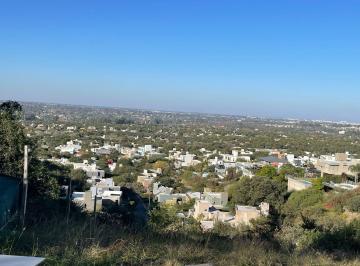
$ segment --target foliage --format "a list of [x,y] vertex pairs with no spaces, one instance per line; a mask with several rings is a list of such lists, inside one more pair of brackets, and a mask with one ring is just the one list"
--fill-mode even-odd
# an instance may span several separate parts
[[85,172],[81,169],[72,169],[70,173],[70,176],[72,180],[74,189],[80,191],[84,191],[85,189],[87,178],[88,178]]
[[116,119],[115,123],[119,125],[129,124],[133,124],[134,122],[132,119],[124,117],[119,117],[121,118]]
[[24,146],[30,142],[26,138],[24,133],[24,129],[19,120],[22,109],[18,103],[14,102],[5,102],[0,105],[0,140],[1,138],[0,147],[0,173],[3,174],[13,176],[22,176],[23,168],[23,154]]
[[250,178],[246,177],[242,177],[239,181],[231,185],[228,191],[230,198],[230,202],[232,206],[238,204],[254,206],[258,206],[262,202],[267,202],[276,209],[280,209],[282,204],[285,202],[286,184],[284,184],[266,177],[256,177]]
[[0,106],[0,112],[8,116],[12,120],[19,120],[21,115],[22,115],[23,110],[21,104],[15,101],[5,101],[7,102],[3,102]]
[[127,183],[131,183],[132,179],[130,178],[125,174],[125,175],[116,176],[112,176],[113,180],[115,184],[115,185],[119,186],[123,185]]
[[316,190],[323,190],[324,188],[323,182],[324,182],[323,178],[316,178],[312,180],[312,188]]
[[267,177],[271,178],[276,176],[277,175],[277,171],[276,168],[273,167],[269,165],[264,165],[266,166],[263,166],[260,170],[256,172],[256,175],[262,177]]
[[168,207],[169,208],[159,208],[155,209],[150,212],[150,218],[149,225],[155,228],[163,229],[170,225],[178,219],[176,215],[176,210],[177,209]]
[[42,162],[36,159],[32,159],[32,162],[29,167],[29,198],[46,200],[47,199],[58,199],[60,192],[58,181],[54,176],[49,170],[48,164],[46,162]]
[[0,173],[2,174],[14,176],[23,176],[23,153],[24,145],[29,144],[30,148],[29,163],[28,175],[29,177],[29,197],[56,199],[59,195],[59,189],[58,180],[52,175],[50,166],[47,162],[43,162],[37,159],[36,154],[36,148],[25,136],[24,129],[19,120],[22,110],[21,105],[16,102],[9,101],[0,105],[0,137],[1,141],[0,146]]
[[325,182],[329,182],[340,183],[344,181],[344,176],[338,176],[334,175],[324,174],[323,181]]
[[356,195],[358,196],[355,196],[349,199],[347,203],[347,207],[348,207],[350,211],[359,212],[360,212],[360,195]]
[[358,188],[357,190],[349,191],[341,193],[334,193],[329,195],[327,200],[324,206],[328,209],[333,209],[339,212],[342,212],[345,208],[349,208],[352,210],[356,210],[356,208],[357,200],[360,194],[360,190]]
[[274,222],[273,223],[272,218],[271,216],[265,217],[266,216],[261,216],[260,218],[253,220],[251,220],[250,233],[251,231],[252,236],[254,236],[261,239],[271,239],[272,236],[275,228],[276,226]]
[[158,169],[159,168],[163,171],[167,168],[171,167],[170,166],[168,162],[166,161],[159,160],[155,162],[154,165],[154,169]]
[[[319,245],[328,243],[329,238],[315,230],[305,230],[300,227],[289,227],[287,232],[282,232],[282,239],[288,239],[288,243],[292,244],[302,253],[294,253],[272,241],[255,237],[249,238],[244,231],[232,232],[230,227],[222,224],[216,224],[213,233],[202,233],[199,229],[199,225],[194,221],[189,221],[186,225],[181,219],[177,218],[175,212],[171,210],[157,210],[152,213],[152,225],[136,231],[122,225],[115,227],[113,223],[97,221],[95,225],[90,217],[83,215],[72,217],[67,225],[64,216],[58,215],[42,220],[27,227],[24,231],[13,228],[8,231],[0,232],[0,253],[11,255],[17,254],[37,256],[46,258],[45,265],[183,265],[209,263],[216,265],[358,265],[360,262],[355,253],[346,253],[342,256],[329,256]],[[339,238],[338,245],[347,246],[348,242],[343,239]],[[359,228],[354,223],[353,228]],[[351,240],[352,245],[357,243]]]
[[283,214],[285,214],[287,218],[287,219],[292,221],[296,218],[299,218],[304,212],[309,211],[313,208],[317,208],[317,205],[322,203],[323,199],[323,192],[319,190],[311,188],[305,190],[293,192],[286,203],[285,204],[283,210]]
[[356,183],[360,180],[357,179],[359,179],[360,171],[360,164],[356,164],[358,165],[354,165],[350,167],[350,169],[354,174],[355,172],[355,181]]
[[304,173],[305,173],[304,169],[299,167],[296,167],[290,164],[286,164],[282,166],[279,171],[279,175],[284,176],[289,175],[295,177],[304,177]]

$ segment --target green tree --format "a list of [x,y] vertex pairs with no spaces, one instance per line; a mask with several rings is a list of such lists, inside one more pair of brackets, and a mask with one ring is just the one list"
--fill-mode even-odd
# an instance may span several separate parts
[[283,211],[283,213],[287,216],[288,220],[290,219],[291,220],[298,217],[302,216],[302,217],[306,216],[305,213],[309,211],[312,208],[317,208],[317,204],[318,206],[323,200],[323,191],[312,188],[308,188],[310,189],[303,190],[301,191],[293,192],[284,206]]
[[355,183],[358,183],[358,180],[360,172],[360,164],[358,164],[351,166],[350,169],[351,172],[355,173]]
[[84,191],[87,181],[88,178],[85,172],[81,169],[72,169],[70,173],[70,176],[72,180],[73,184],[74,190]]
[[60,189],[57,178],[51,173],[49,168],[47,162],[43,162],[33,157],[29,166],[29,200],[44,199],[57,199],[60,193]]
[[230,203],[234,206],[234,205],[239,204],[255,206],[259,205],[262,202],[268,202],[269,204],[279,210],[285,201],[286,187],[283,183],[275,181],[270,178],[262,177],[255,177],[251,178],[245,177],[241,177],[240,181],[230,186],[228,192],[231,199]]
[[21,105],[17,102],[9,101],[10,102],[5,102],[0,105],[0,173],[2,174],[14,176],[23,176],[23,149],[26,144],[30,146],[29,163],[28,175],[29,177],[29,199],[45,198],[56,199],[60,193],[59,188],[58,181],[51,172],[47,162],[43,162],[37,159],[36,150],[36,146],[25,136],[24,129],[20,122],[22,111]]
[[303,168],[296,167],[290,164],[286,164],[282,166],[279,171],[279,175],[283,176],[290,175],[294,177],[304,177],[305,172]]
[[323,182],[323,178],[317,178],[313,180],[312,179],[313,189],[318,190],[323,190],[324,188]]
[[258,171],[257,171],[256,175],[258,176],[265,177],[269,177],[271,178],[276,176],[277,174],[277,170],[273,166],[267,165],[265,166],[264,166]]
[[169,163],[166,161],[159,160],[155,162],[153,166],[155,168],[153,169],[157,169],[159,168],[163,171],[167,168],[169,167]]
[[250,221],[251,223],[250,230],[253,235],[259,238],[261,238],[266,239],[271,237],[273,232],[274,232],[275,226],[270,217],[261,216],[260,218],[254,219]]
[[126,184],[126,183],[130,183],[132,180],[132,179],[127,177],[127,175],[121,175],[117,176],[114,176],[112,177],[115,184],[115,185],[120,186],[122,186]]
[[23,127],[20,122],[20,118],[22,110],[21,105],[17,104],[19,103],[8,101],[10,102],[5,102],[0,105],[0,140],[1,138],[0,147],[0,173],[7,175],[14,176],[22,176],[23,160],[23,155],[24,145],[30,143],[25,136]]
[[348,209],[355,212],[360,212],[360,195],[357,195],[355,196],[350,199],[349,200],[347,204]]

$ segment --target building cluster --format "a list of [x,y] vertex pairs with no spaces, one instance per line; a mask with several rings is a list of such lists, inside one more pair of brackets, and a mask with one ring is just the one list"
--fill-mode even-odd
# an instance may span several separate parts
[[[123,146],[119,144],[112,144],[106,143],[102,145],[95,143],[90,143],[90,149],[85,151],[91,153],[91,159],[80,162],[71,161],[64,157],[60,159],[49,159],[65,165],[70,165],[75,169],[80,169],[85,172],[90,189],[84,192],[75,192],[72,196],[73,201],[82,206],[89,211],[100,210],[105,207],[120,204],[122,193],[120,187],[114,185],[113,178],[106,178],[105,169],[101,169],[96,163],[96,157],[102,156],[106,158],[110,155],[115,153],[119,158],[126,158],[134,161],[155,156],[160,156],[172,162],[177,172],[181,172],[181,168],[189,168],[205,162],[213,171],[221,183],[230,172],[239,173],[243,176],[254,177],[257,170],[266,165],[270,165],[278,169],[287,164],[305,169],[305,175],[302,179],[291,176],[286,176],[288,184],[288,191],[300,191],[314,186],[309,178],[327,175],[335,175],[339,176],[345,174],[351,176],[357,175],[352,171],[352,167],[360,163],[360,159],[353,159],[350,153],[316,156],[306,151],[303,156],[296,156],[283,150],[271,149],[255,149],[247,150],[235,147],[230,153],[221,153],[216,150],[212,151],[202,148],[195,154],[182,150],[173,149],[169,151],[167,156],[161,153],[161,148],[156,148],[149,144],[137,146],[133,143],[130,147]],[[184,193],[176,193],[172,187],[163,186],[156,181],[163,174],[161,168],[155,169],[145,168],[142,173],[138,175],[136,181],[142,185],[147,193],[152,195],[153,199],[161,204],[180,204],[194,202],[193,208],[189,211],[188,216],[194,218],[200,222],[203,230],[212,230],[218,221],[236,227],[243,225],[251,226],[251,222],[263,216],[269,216],[270,206],[265,201],[258,206],[245,206],[237,205],[234,210],[228,210],[228,196],[226,192],[212,192],[207,190],[203,192],[191,191]],[[79,158],[82,151],[82,142],[78,140],[72,140],[55,148],[61,154],[69,154]],[[337,184],[331,183],[325,183],[327,187],[348,190],[356,188],[358,184],[344,183]],[[117,167],[123,167],[110,160],[106,163],[111,172]],[[255,153],[261,153],[266,156],[255,159]],[[205,172],[201,175],[206,178],[209,173]]]
[[79,140],[70,140],[72,141],[68,141],[65,145],[61,145],[55,148],[55,150],[59,150],[61,154],[68,153],[72,155],[76,153],[81,150],[81,143],[83,143]]
[[204,231],[212,230],[216,224],[220,222],[223,223],[228,224],[234,227],[237,227],[242,225],[251,226],[251,222],[263,216],[269,216],[270,206],[268,203],[261,203],[259,207],[238,205],[235,206],[235,215],[231,214],[227,209],[228,197],[227,193],[223,192],[219,193],[209,192],[205,192],[202,198],[195,201],[194,209],[190,213],[190,215],[200,222],[201,226]]
[[330,155],[324,155],[320,156],[320,158],[316,160],[315,165],[316,168],[321,172],[321,176],[324,176],[324,174],[333,175],[337,175],[339,176],[343,174],[350,175],[352,176],[356,174],[353,172],[351,167],[360,164],[360,159],[354,159],[350,157],[348,153],[336,153],[338,154]]
[[172,205],[173,204],[182,204],[188,202],[192,200],[199,199],[201,198],[201,194],[202,193],[198,192],[174,193],[174,189],[170,187],[162,186],[160,183],[156,182],[153,185],[153,191],[152,193],[155,201],[159,203]]
[[89,190],[82,192],[73,192],[72,197],[73,202],[82,207],[89,212],[100,211],[105,207],[119,206],[121,202],[121,198],[122,192],[120,186],[115,186],[112,178],[102,178],[97,182],[92,184]]
[[175,167],[178,168],[185,167],[189,167],[194,166],[202,162],[200,160],[196,160],[196,155],[192,154],[188,152],[185,152],[185,154],[181,151],[177,151],[175,147],[173,150],[169,151],[169,154],[168,159],[171,160],[175,161]]
[[147,191],[149,191],[154,182],[156,178],[162,174],[162,170],[159,168],[155,170],[153,169],[144,169],[143,173],[138,176],[137,178],[137,182],[141,184]]

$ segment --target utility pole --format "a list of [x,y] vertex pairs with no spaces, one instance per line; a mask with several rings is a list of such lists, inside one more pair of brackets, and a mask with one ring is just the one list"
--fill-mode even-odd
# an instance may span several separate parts
[[25,219],[27,207],[27,203],[28,185],[28,147],[26,144],[24,147],[24,162],[23,183],[22,197],[21,208],[21,223],[23,229],[25,226]]

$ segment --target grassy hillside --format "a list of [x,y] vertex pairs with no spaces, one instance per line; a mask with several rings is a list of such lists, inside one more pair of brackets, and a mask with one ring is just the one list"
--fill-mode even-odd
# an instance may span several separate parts
[[327,252],[314,249],[308,249],[300,252],[289,248],[274,239],[268,239],[261,237],[256,237],[245,229],[236,231],[229,234],[225,225],[218,225],[214,233],[202,233],[194,220],[183,221],[163,211],[153,211],[149,225],[143,228],[133,228],[121,224],[118,220],[100,215],[95,225],[93,217],[78,213],[74,213],[68,225],[61,212],[51,218],[44,215],[33,216],[33,220],[29,221],[30,225],[23,231],[15,226],[2,232],[0,236],[0,253],[7,254],[41,256],[46,258],[45,265],[184,265],[198,263],[212,263],[216,265],[359,265],[360,261],[355,253],[333,252]]

